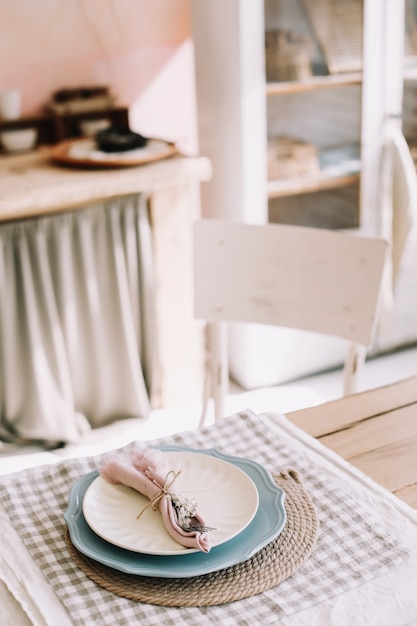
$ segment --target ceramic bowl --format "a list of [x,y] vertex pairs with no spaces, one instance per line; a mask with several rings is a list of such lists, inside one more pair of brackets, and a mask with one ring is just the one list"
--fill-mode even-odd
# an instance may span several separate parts
[[37,129],[32,127],[27,128],[4,130],[0,132],[0,138],[2,146],[6,152],[15,152],[28,150],[32,149],[35,145],[37,137]]

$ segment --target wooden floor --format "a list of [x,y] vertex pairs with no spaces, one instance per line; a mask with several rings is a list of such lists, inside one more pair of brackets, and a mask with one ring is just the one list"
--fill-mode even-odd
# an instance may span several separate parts
[[285,414],[288,419],[320,441],[411,506],[417,509],[417,376],[399,382],[313,407]]

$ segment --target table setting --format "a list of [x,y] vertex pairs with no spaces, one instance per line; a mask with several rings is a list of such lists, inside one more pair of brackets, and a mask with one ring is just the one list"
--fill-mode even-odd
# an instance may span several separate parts
[[117,624],[211,624],[218,620],[224,624],[278,623],[290,626],[334,624],[412,624],[417,612],[413,575],[417,562],[417,515],[412,510],[279,414],[256,414],[247,410],[201,429],[185,431],[163,438],[141,441],[132,427],[131,440],[117,449],[84,456],[62,457],[59,462],[30,468],[0,477],[2,544],[0,548],[0,600],[11,620],[20,624],[113,624],[117,616]]

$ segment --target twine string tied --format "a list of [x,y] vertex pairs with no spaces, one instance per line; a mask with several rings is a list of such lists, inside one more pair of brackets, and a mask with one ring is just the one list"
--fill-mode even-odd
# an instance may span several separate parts
[[139,513],[136,518],[138,520],[146,510],[150,507],[155,511],[159,508],[159,504],[163,497],[170,494],[170,490],[175,481],[180,474],[182,470],[178,470],[176,473],[174,470],[169,470],[165,476],[164,483],[161,488],[160,492],[155,495],[150,501]]

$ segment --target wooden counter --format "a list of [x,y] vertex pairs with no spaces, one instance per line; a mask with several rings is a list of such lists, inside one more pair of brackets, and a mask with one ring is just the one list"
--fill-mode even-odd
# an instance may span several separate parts
[[201,323],[194,320],[192,285],[192,223],[200,214],[198,183],[211,179],[211,162],[206,158],[177,156],[149,164],[116,169],[82,169],[57,165],[49,161],[47,147],[29,153],[0,156],[0,222],[4,223],[80,209],[93,203],[124,195],[143,192],[149,195],[149,208],[153,233],[157,320],[157,383],[151,403],[155,408],[173,405],[201,398],[203,373],[203,343]]
[[178,156],[144,165],[121,168],[104,168],[100,169],[68,167],[57,165],[48,160],[49,149],[45,147],[33,152],[22,154],[0,156],[0,222],[38,216],[84,206],[95,201],[138,192],[156,192],[162,189],[172,188],[196,182],[209,180],[211,176],[211,163],[205,156],[195,158]]

